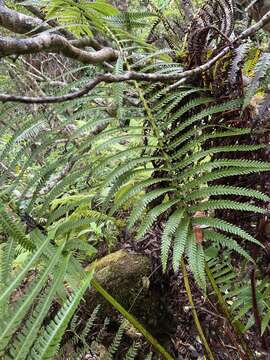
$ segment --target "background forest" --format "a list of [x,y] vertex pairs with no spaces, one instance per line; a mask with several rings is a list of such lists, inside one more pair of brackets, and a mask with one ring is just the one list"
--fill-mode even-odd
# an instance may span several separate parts
[[266,0],[28,0],[24,1],[0,0],[0,358],[5,360],[44,359],[126,359],[270,359],[270,182],[269,178],[270,56],[270,2]]

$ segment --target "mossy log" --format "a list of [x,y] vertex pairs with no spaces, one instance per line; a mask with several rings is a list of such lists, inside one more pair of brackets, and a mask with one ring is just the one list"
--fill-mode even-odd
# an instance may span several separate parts
[[[151,261],[147,256],[123,250],[119,250],[97,261],[95,269],[95,278],[123,307],[134,315],[139,321],[152,328],[157,324],[157,318],[160,314],[159,310],[160,306],[160,297],[157,289],[152,289],[149,285],[149,277],[151,273]],[[94,289],[90,289],[85,295],[84,299],[83,310],[86,316],[89,316],[97,304],[101,304],[104,315],[114,317],[116,312]]]

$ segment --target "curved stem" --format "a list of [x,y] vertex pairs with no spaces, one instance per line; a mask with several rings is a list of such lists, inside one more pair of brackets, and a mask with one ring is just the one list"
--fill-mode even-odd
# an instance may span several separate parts
[[118,311],[140,332],[153,347],[154,349],[162,355],[165,360],[173,360],[173,358],[166,350],[144,327],[135,317],[122,307],[122,305],[114,298],[101,286],[97,280],[93,279],[92,278],[91,284],[99,293],[102,297],[106,300]]
[[215,358],[213,354],[205,336],[199,319],[197,313],[193,299],[187,272],[185,262],[183,256],[181,262],[181,263],[184,281],[184,283],[186,290],[189,302],[191,306],[192,314],[198,333],[201,340],[204,346],[210,360],[215,360]]
[[220,290],[218,286],[208,265],[206,264],[205,268],[207,276],[213,289],[219,304],[225,317],[233,329],[245,353],[246,358],[249,360],[254,360],[255,358],[252,353],[243,337],[241,330],[240,331],[241,324],[238,320],[233,322],[231,314]]

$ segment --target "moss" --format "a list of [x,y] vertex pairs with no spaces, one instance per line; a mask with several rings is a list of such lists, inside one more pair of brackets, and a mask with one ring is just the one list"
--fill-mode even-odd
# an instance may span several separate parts
[[[150,259],[146,256],[122,250],[120,250],[97,261],[96,264],[95,277],[105,289],[123,305],[128,310],[133,304],[133,309],[135,313],[142,308],[142,299],[144,302],[148,291],[144,284],[145,278],[149,276],[151,272],[151,264]],[[110,306],[92,289],[91,288],[85,299],[89,312],[99,303],[102,303],[104,310],[111,312]],[[90,270],[92,266],[91,266],[86,269]]]

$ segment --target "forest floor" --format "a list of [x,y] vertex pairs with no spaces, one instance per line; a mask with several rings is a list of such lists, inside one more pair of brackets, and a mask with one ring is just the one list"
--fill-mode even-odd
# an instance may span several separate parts
[[[159,287],[160,292],[163,299],[165,313],[159,313],[160,322],[157,328],[151,330],[155,332],[154,334],[172,355],[176,360],[205,359],[203,346],[198,334],[192,315],[191,307],[188,300],[185,288],[182,274],[175,275],[171,268],[166,275],[162,274],[160,259],[160,235],[161,229],[157,228],[149,232],[147,236],[141,242],[135,242],[132,238],[123,240],[122,247],[151,257],[153,267],[150,280],[150,286]],[[194,282],[190,275],[190,280],[193,299],[203,330],[216,359],[219,360],[236,360],[247,359],[246,355],[239,345],[239,341],[225,317],[222,314],[214,297],[210,295],[206,298],[202,292]],[[270,360],[270,351],[265,350],[262,343],[261,338],[257,333],[254,326],[245,335],[245,342],[251,350],[252,354],[256,359]],[[266,345],[270,346],[270,338]]]

